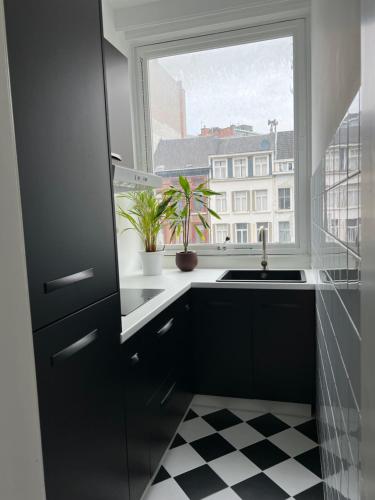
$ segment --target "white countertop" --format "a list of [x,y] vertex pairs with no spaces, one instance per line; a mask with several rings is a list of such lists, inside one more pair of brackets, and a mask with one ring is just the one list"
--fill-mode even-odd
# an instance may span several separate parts
[[191,288],[234,288],[238,289],[242,288],[251,289],[296,289],[303,290],[315,288],[314,275],[312,270],[304,270],[306,278],[306,283],[256,282],[215,282],[227,269],[196,269],[192,272],[182,272],[176,269],[163,270],[163,274],[158,276],[144,276],[141,272],[124,277],[121,283],[121,288],[149,288],[164,289],[164,291],[128,315],[122,318],[122,326],[121,343],[130,338],[133,334],[155,317],[169,305]]

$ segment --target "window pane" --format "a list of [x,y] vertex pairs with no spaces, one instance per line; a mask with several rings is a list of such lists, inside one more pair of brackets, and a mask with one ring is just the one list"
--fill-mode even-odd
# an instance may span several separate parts
[[279,242],[282,243],[288,243],[291,241],[290,226],[290,222],[288,221],[280,221],[279,224]]
[[[234,243],[256,243],[260,214],[270,243],[285,242],[280,236],[279,217],[286,217],[279,210],[287,210],[290,224],[288,242],[294,242],[294,204],[291,195],[295,180],[294,140],[293,37],[284,37],[158,58],[148,61],[149,117],[152,164],[154,171],[163,177],[163,186],[177,185],[179,176],[186,176],[194,186],[206,180],[208,188],[224,194],[210,198],[210,205],[221,217],[220,221],[207,214],[208,221],[212,228],[204,241],[210,243],[223,243],[231,231]],[[193,205],[193,225],[199,223],[199,206]],[[168,228],[165,228],[164,241],[168,244]],[[276,230],[272,232],[271,221],[274,221]]]

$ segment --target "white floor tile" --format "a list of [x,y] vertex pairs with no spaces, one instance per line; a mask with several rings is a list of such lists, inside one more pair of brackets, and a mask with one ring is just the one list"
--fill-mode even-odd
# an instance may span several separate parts
[[261,472],[259,468],[240,452],[236,451],[209,462],[209,466],[219,475],[228,486],[231,486],[251,477]]
[[228,488],[223,490],[219,492],[204,498],[204,500],[239,500],[240,498],[234,491]]
[[192,404],[191,409],[200,416],[204,416],[208,414],[218,410],[222,408],[214,408],[210,406],[198,405],[193,405]]
[[173,477],[198,467],[206,463],[203,459],[189,444],[185,444],[176,448],[174,448],[168,451],[164,460],[163,465],[169,474]]
[[264,471],[264,473],[290,495],[295,495],[313,486],[321,481],[321,479],[293,459],[290,459],[279,464]]
[[269,437],[268,439],[274,444],[290,456],[294,457],[311,449],[318,445],[313,441],[292,427],[286,430]]
[[264,414],[264,412],[258,411],[241,410],[235,409],[233,409],[229,410],[244,421],[246,422],[247,421],[255,418]]
[[302,424],[312,419],[312,417],[310,417],[294,415],[276,414],[274,415],[287,424],[294,427],[295,426]]
[[171,478],[155,485],[151,486],[148,492],[144,498],[144,500],[188,500],[188,497],[178,485],[175,480]]
[[264,439],[264,436],[246,423],[241,423],[223,430],[219,432],[223,437],[237,449],[241,449]]
[[191,442],[198,439],[205,437],[216,432],[214,428],[207,423],[206,421],[201,418],[194,418],[196,419],[189,420],[182,423],[178,430],[178,432],[187,442]]

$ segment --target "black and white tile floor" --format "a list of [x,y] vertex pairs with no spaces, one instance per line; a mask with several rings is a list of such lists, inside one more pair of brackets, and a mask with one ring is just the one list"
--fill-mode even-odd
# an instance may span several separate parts
[[276,414],[192,405],[174,440],[152,485],[146,495],[144,500],[198,500],[202,499],[217,500],[323,500],[323,493],[320,462],[315,421],[307,417],[288,416]]

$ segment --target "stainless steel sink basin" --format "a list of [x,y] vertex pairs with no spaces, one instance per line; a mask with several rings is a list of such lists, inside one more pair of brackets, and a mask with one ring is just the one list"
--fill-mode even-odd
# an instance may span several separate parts
[[216,280],[218,282],[257,282],[261,281],[274,282],[288,282],[292,283],[297,282],[306,282],[305,272],[301,270],[227,270],[221,277]]

